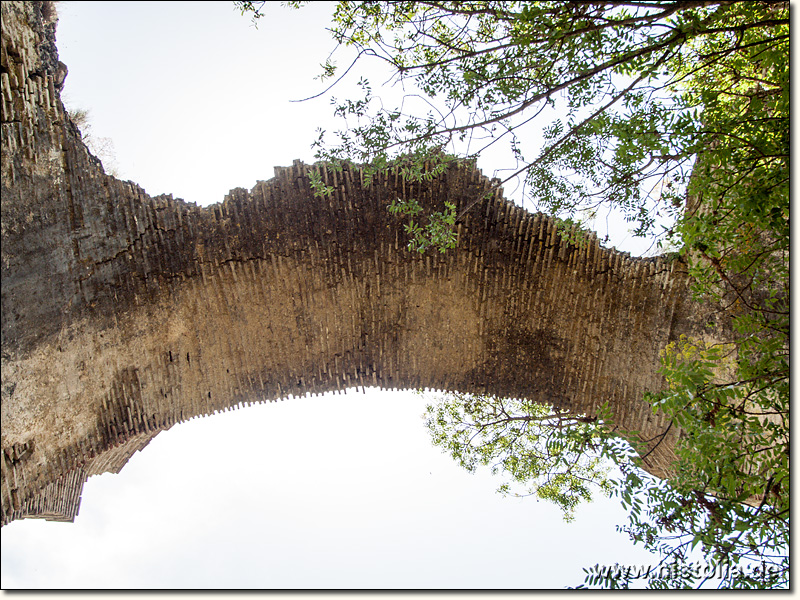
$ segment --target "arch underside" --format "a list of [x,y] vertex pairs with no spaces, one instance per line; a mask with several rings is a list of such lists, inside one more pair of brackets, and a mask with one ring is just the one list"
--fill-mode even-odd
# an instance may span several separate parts
[[[516,207],[497,192],[478,202],[458,226],[459,247],[444,254],[407,251],[401,225],[385,208],[393,198],[415,198],[428,210],[442,210],[445,200],[462,207],[485,194],[491,183],[470,164],[458,163],[428,183],[409,183],[392,171],[365,185],[362,171],[353,165],[340,173],[296,162],[250,190],[233,189],[222,203],[204,208],[170,197],[150,197],[139,186],[107,176],[66,117],[53,80],[51,51],[30,41],[49,35],[31,7],[3,2],[2,321],[2,498],[3,524],[25,516],[72,520],[77,512],[83,483],[88,475],[118,470],[159,432],[188,419],[255,402],[369,386],[396,389],[428,388],[528,398],[590,416],[607,401],[622,432],[650,443],[645,467],[661,476],[669,471],[676,432],[643,401],[643,392],[662,388],[657,355],[668,341],[696,329],[698,308],[690,303],[685,272],[664,258],[638,259],[601,246],[593,234],[576,246],[561,237],[552,218]],[[321,199],[312,194],[307,173],[314,168],[335,192]]]

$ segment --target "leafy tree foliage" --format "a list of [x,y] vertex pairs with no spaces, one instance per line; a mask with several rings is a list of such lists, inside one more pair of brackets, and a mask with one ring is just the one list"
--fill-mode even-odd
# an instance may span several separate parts
[[557,504],[569,521],[578,505],[598,493],[616,496],[630,515],[628,525],[617,527],[659,557],[647,572],[607,565],[587,568],[584,587],[626,588],[639,582],[655,589],[685,588],[705,585],[713,575],[712,585],[727,588],[767,588],[788,586],[789,492],[789,425],[777,411],[765,411],[752,400],[754,389],[711,382],[718,378],[721,354],[730,348],[703,348],[685,338],[665,349],[663,367],[671,389],[655,398],[653,411],[663,410],[684,433],[677,451],[676,476],[665,482],[640,469],[642,449],[635,449],[616,435],[611,413],[606,406],[596,418],[563,413],[544,405],[519,400],[457,394],[446,395],[428,407],[426,424],[435,443],[470,472],[485,466],[506,479],[498,491],[505,494],[529,495]]
[[448,453],[463,467],[472,473],[482,466],[490,467],[493,474],[504,474],[508,480],[499,487],[498,492],[520,496],[532,496],[553,502],[563,510],[565,518],[570,521],[579,502],[591,500],[593,491],[610,493],[612,489],[608,463],[603,460],[603,444],[614,438],[597,425],[597,419],[556,410],[543,404],[529,401],[454,393],[438,404],[428,406],[426,424],[434,443]]
[[[339,132],[319,132],[317,154],[334,169],[348,160],[370,165],[372,172],[398,167],[409,181],[440,174],[453,160],[474,160],[499,142],[506,143],[512,159],[499,186],[521,178],[527,198],[542,210],[563,218],[564,230],[608,207],[620,211],[639,234],[676,248],[688,266],[696,299],[719,308],[706,336],[722,344],[683,338],[663,350],[662,369],[668,388],[648,398],[681,432],[674,478],[665,483],[639,470],[635,452],[613,436],[611,413],[594,422],[523,402],[454,395],[428,410],[432,439],[469,470],[487,464],[508,477],[503,492],[529,493],[556,502],[568,515],[595,489],[615,494],[631,513],[625,532],[661,557],[660,568],[646,575],[650,587],[690,587],[704,584],[704,574],[684,567],[698,551],[710,566],[728,569],[716,583],[724,587],[773,587],[788,584],[789,312],[789,3],[778,1],[468,2],[338,1],[330,30],[340,47],[355,50],[356,59],[341,75],[333,58],[324,63],[322,77],[337,82],[364,59],[376,58],[392,68],[394,85],[408,91],[396,105],[388,105],[363,78],[360,98],[334,102],[334,110],[347,124]],[[405,218],[410,248],[445,250],[455,244],[454,226],[481,198],[476,198],[457,213],[452,205],[427,214],[412,200],[392,203],[389,210]],[[626,587],[639,575],[599,568],[587,569],[586,586]],[[263,15],[263,2],[236,3],[256,20]],[[616,462],[621,476],[603,470],[598,455]],[[316,193],[325,193],[324,183],[315,181]]]
[[[394,87],[410,88],[397,107],[387,107],[365,79],[360,80],[363,97],[335,103],[335,113],[345,119],[346,128],[334,133],[332,142],[324,130],[317,141],[318,157],[335,163],[348,159],[383,169],[400,157],[405,157],[410,178],[456,156],[475,158],[500,141],[507,141],[515,163],[498,187],[522,175],[529,197],[541,209],[570,218],[595,212],[604,205],[618,207],[641,235],[653,233],[658,218],[673,219],[680,213],[694,159],[720,133],[707,129],[700,117],[717,91],[757,84],[768,90],[781,90],[785,82],[761,71],[785,65],[788,48],[788,9],[783,2],[551,2],[343,1],[336,4],[331,31],[339,46],[356,50],[357,61],[377,57],[395,72]],[[236,2],[257,21],[263,14],[264,2]],[[337,78],[339,69],[332,57],[324,63],[322,78]],[[524,143],[526,138],[544,141],[536,148]],[[785,58],[770,67],[769,55]],[[542,129],[542,119],[554,119]]]

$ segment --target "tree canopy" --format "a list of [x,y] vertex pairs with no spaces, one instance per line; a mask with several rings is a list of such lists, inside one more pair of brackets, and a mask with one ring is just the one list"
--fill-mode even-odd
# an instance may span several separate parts
[[[317,155],[336,170],[345,160],[368,164],[375,171],[398,165],[407,179],[430,177],[455,160],[472,160],[505,143],[509,160],[498,186],[517,180],[532,204],[574,226],[611,209],[619,212],[639,234],[678,251],[689,270],[696,299],[718,306],[717,346],[700,339],[681,339],[663,350],[663,372],[668,388],[648,399],[682,431],[676,475],[668,483],[656,480],[639,471],[635,454],[613,442],[604,423],[493,398],[447,397],[428,414],[433,440],[468,468],[491,464],[529,492],[556,502],[568,515],[593,486],[616,494],[632,514],[626,532],[659,555],[668,569],[648,576],[651,587],[684,587],[703,584],[703,575],[684,568],[696,547],[710,566],[740,565],[715,583],[727,587],[770,587],[788,584],[789,418],[789,6],[782,1],[565,2],[417,1],[338,1],[330,30],[340,49],[353,49],[356,59],[341,70],[334,54],[322,65],[322,78],[333,86],[369,58],[386,62],[394,76],[387,84],[405,90],[400,101],[393,106],[362,77],[360,97],[334,101],[334,110],[345,122],[340,131],[319,133]],[[455,226],[470,204],[459,215],[451,205],[427,212],[410,200],[387,207],[405,221],[411,250],[446,250],[456,244]],[[588,568],[585,585],[626,586],[636,575]],[[590,453],[614,460],[621,470],[617,477],[602,470]],[[236,2],[257,21],[263,14],[264,2]]]

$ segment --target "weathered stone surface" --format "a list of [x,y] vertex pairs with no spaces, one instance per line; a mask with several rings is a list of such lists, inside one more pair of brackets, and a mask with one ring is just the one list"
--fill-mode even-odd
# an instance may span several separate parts
[[[248,191],[236,188],[219,204],[204,208],[167,197],[150,197],[138,186],[106,175],[65,114],[57,90],[60,69],[54,43],[54,23],[48,23],[40,2],[2,2],[2,522],[27,517],[73,520],[85,477],[107,471],[118,472],[132,454],[174,423],[255,402],[369,386],[455,390],[529,398],[590,415],[607,400],[621,429],[650,443],[646,466],[660,476],[669,470],[676,433],[641,400],[644,392],[664,385],[657,372],[659,351],[679,334],[697,332],[703,311],[690,302],[683,264],[659,258],[637,259],[601,246],[595,236],[579,247],[562,240],[549,217],[529,213],[496,195],[478,204],[459,226],[459,246],[454,252],[420,255],[405,250],[402,230],[385,208],[392,197],[415,198],[428,208],[441,208],[446,199],[461,207],[482,193],[490,183],[470,165],[458,165],[428,184],[409,184],[393,173],[366,185],[357,167],[337,174],[296,162]],[[335,191],[328,199],[312,195],[307,174],[315,168]]]

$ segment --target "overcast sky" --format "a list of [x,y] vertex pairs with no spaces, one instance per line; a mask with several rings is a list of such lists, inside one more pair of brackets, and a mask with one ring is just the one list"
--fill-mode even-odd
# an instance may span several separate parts
[[[85,485],[79,517],[71,524],[30,520],[14,522],[2,529],[2,588],[558,588],[583,582],[582,567],[597,563],[647,564],[653,559],[614,530],[626,517],[614,500],[599,500],[578,510],[576,521],[566,524],[555,507],[529,499],[505,498],[494,492],[501,481],[486,474],[469,475],[431,444],[421,418],[426,400],[410,392],[366,392],[270,403],[187,422],[161,434],[118,475],[93,476]],[[332,127],[329,97],[303,103],[289,103],[322,90],[315,78],[333,45],[325,29],[332,2],[294,11],[273,4],[257,30],[227,2],[61,2],[57,37],[61,60],[69,66],[64,97],[71,107],[91,110],[92,135],[113,140],[118,176],[140,183],[151,195],[166,193],[205,205],[220,200],[232,187],[250,187],[298,157],[312,163],[316,127]],[[497,166],[481,163],[487,175]]]

